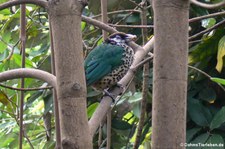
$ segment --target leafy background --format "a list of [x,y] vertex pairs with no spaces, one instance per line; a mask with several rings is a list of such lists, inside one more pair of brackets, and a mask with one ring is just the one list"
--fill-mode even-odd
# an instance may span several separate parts
[[[225,28],[222,26],[208,33],[191,40],[189,44],[189,64],[197,69],[189,68],[188,78],[187,113],[187,143],[220,143],[224,144],[225,136],[225,91],[215,81],[223,84],[225,76],[224,64],[225,46]],[[31,148],[30,142],[34,148],[54,148],[55,142],[53,103],[53,98],[51,89],[34,91],[26,91],[24,108],[25,138],[23,144],[23,148]],[[135,139],[136,131],[140,115],[140,105],[142,94],[142,69],[140,68],[129,91],[123,95],[112,111],[112,148],[119,149],[132,148]],[[41,69],[50,72],[51,68],[49,29],[48,15],[45,9],[31,5],[27,5],[26,10],[27,22],[26,67]],[[1,10],[0,15],[0,72],[21,67],[21,61],[19,36],[20,30],[20,8],[17,6],[9,9]],[[18,105],[20,92],[15,90],[0,87],[0,148],[17,148],[19,143],[18,139],[19,133]],[[120,10],[121,12],[108,15],[108,24],[137,25],[141,24],[140,13],[136,12],[123,12],[122,10],[141,10],[136,4],[140,3],[140,0],[113,0],[108,2],[108,11],[112,12]],[[150,148],[151,140],[151,120],[152,88],[152,65],[150,65],[150,76],[146,114],[143,131],[141,137],[140,149],[146,149]],[[101,30],[95,26],[82,22],[81,27],[83,35],[84,51],[84,57],[89,53],[91,49],[102,42]],[[210,18],[190,23],[190,36],[213,26],[217,23],[224,20],[224,16],[219,16],[214,18]],[[89,119],[98,105],[101,93],[95,91],[91,88],[88,88],[87,112]],[[89,6],[84,9],[83,15],[100,20],[100,1],[89,0]],[[191,5],[190,12],[190,17],[192,18],[218,12],[223,12],[225,9],[208,10]],[[25,88],[45,87],[49,85],[39,80],[29,79],[25,79]],[[137,43],[141,45],[142,41],[140,28],[118,28],[119,31],[135,34],[139,37]],[[20,88],[20,80],[16,79],[1,83],[4,85]],[[147,14],[147,20],[149,25],[153,25],[153,14],[150,8]],[[106,125],[101,126],[102,137],[102,141],[106,140]],[[98,132],[95,136],[93,141],[94,148],[98,148]],[[46,131],[45,124],[46,118],[51,124],[50,131]],[[153,34],[153,29],[148,27],[148,33],[149,39]],[[15,51],[10,58],[9,56],[13,49]],[[103,142],[100,148],[105,148],[105,144]],[[207,76],[198,70],[204,71],[208,76]],[[0,0],[1,4],[7,0]],[[209,76],[215,77],[212,80]],[[47,136],[47,132],[52,135]]]

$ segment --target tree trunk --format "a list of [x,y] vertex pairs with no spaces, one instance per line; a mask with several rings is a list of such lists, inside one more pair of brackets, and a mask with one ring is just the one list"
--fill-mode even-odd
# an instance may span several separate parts
[[83,63],[82,38],[80,26],[81,20],[81,12],[83,7],[81,1],[69,0],[60,1],[58,0],[53,0],[49,2],[49,13],[52,30],[53,38],[53,43],[55,51],[56,66],[57,86],[57,95],[59,102],[60,125],[61,127],[61,140],[63,148],[88,149],[92,148],[91,138],[89,129],[88,125],[88,121],[86,109],[86,87]]
[[153,0],[154,18],[154,33],[155,37],[154,50],[154,76],[153,99],[153,124],[152,149],[160,148],[158,149],[165,148],[171,149],[180,148],[184,148],[181,143],[185,143],[186,133],[186,110],[187,76],[187,68],[188,46],[188,26],[189,0]]

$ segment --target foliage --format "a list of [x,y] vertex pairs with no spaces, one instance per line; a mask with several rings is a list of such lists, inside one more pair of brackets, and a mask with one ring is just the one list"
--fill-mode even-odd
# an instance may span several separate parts
[[[225,92],[216,82],[225,85],[224,54],[225,27],[220,27],[206,34],[202,38],[198,38],[199,42],[190,42],[189,57],[189,64],[205,72],[214,78],[209,78],[200,72],[190,68],[188,76],[187,127],[187,143],[224,143],[225,137],[225,99]],[[133,84],[133,90],[124,94],[119,101],[113,108],[112,113],[112,144],[111,148],[119,149],[132,148],[135,139],[140,113],[140,107],[142,84],[142,72],[140,68],[135,77]],[[51,119],[52,129],[52,137],[47,141],[45,126],[43,116],[49,112],[53,115],[52,93],[51,90],[40,90],[38,91],[25,91],[24,119],[26,136],[23,143],[23,148],[30,148],[28,139],[34,147],[45,148],[54,148],[55,143],[54,118]],[[26,10],[27,21],[26,68],[38,68],[50,72],[51,68],[49,30],[48,15],[44,9],[31,5],[27,5]],[[0,72],[21,67],[21,61],[19,36],[20,30],[19,22],[20,16],[20,10],[18,6],[0,11]],[[0,94],[0,140],[5,140],[0,143],[0,148],[17,148],[19,130],[18,121],[18,107],[20,91],[8,89],[1,87]],[[84,57],[89,53],[91,49],[102,42],[101,30],[95,26],[82,22],[81,27],[83,33],[84,53]],[[151,120],[152,66],[150,66],[150,78],[145,122],[141,137],[140,149],[150,148],[151,140]],[[128,25],[139,25],[141,21],[139,12],[121,12],[108,15],[109,22],[112,24],[118,23]],[[221,17],[209,18],[190,24],[191,28],[190,35],[193,35],[205,29],[213,26],[225,17]],[[91,117],[98,105],[102,94],[88,87],[87,113],[89,118]],[[111,2],[107,5],[109,11],[125,10],[129,9],[142,10],[130,1],[124,0],[120,1],[116,0]],[[90,0],[89,6],[84,9],[83,14],[84,15],[99,19],[100,1]],[[192,17],[202,16],[211,13],[224,11],[223,9],[213,10],[209,11],[195,6],[191,6],[190,15]],[[48,85],[42,81],[31,79],[25,79],[25,88],[43,87]],[[116,28],[120,31],[135,34],[139,37],[137,43],[141,45],[142,41],[141,36],[141,29],[133,28]],[[4,85],[20,88],[21,84],[19,80],[4,81]],[[104,141],[106,138],[106,127],[104,124],[101,129],[102,133],[102,148],[105,147]],[[153,16],[150,9],[147,14],[147,18],[148,24],[153,24]],[[95,136],[93,142],[95,148],[98,148],[98,132]],[[149,37],[154,33],[149,27],[148,32]],[[7,58],[14,49],[13,55],[8,60]],[[134,0],[137,4],[141,2],[140,0]],[[0,1],[2,3],[6,1]]]

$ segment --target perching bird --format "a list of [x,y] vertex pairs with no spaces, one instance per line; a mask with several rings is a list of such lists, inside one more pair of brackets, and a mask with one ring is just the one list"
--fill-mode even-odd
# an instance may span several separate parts
[[101,91],[105,89],[109,88],[117,84],[117,83],[127,72],[133,61],[134,57],[134,52],[132,48],[128,46],[128,42],[137,38],[136,37],[135,35],[120,33],[115,33],[110,36],[100,45],[95,48],[90,52],[85,60],[85,67],[86,81],[88,86],[91,85],[96,89]]

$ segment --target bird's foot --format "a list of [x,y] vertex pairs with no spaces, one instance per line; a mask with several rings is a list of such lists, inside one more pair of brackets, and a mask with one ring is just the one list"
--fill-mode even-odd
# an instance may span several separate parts
[[103,96],[107,96],[111,98],[114,104],[116,98],[115,95],[111,94],[108,90],[110,89],[105,89],[103,90],[104,94]]

